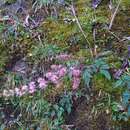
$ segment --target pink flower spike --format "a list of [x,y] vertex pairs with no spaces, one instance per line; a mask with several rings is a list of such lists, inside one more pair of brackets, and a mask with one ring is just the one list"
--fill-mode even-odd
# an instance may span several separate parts
[[52,72],[48,72],[44,75],[48,78],[49,78],[54,74]]
[[56,75],[52,75],[49,79],[52,83],[56,84],[60,81],[58,81],[59,79]]
[[40,89],[44,89],[49,85],[46,83],[39,83],[39,87]]
[[66,72],[67,74],[67,69],[68,68],[65,67],[61,68],[58,72],[58,76],[61,77],[65,76]]
[[43,80],[42,76],[41,78],[40,76],[37,81],[39,83]]
[[74,90],[78,89],[78,88],[80,84],[80,78],[74,78],[73,81],[72,89]]
[[79,77],[81,74],[81,70],[74,68],[72,71],[72,75],[76,77]]
[[23,91],[22,93],[20,89],[18,97],[19,96],[20,97],[24,95]]
[[44,78],[38,78],[39,88],[42,89],[46,88],[48,86],[47,82],[48,83]]
[[31,81],[29,84],[29,87],[35,87],[35,82]]
[[57,69],[58,67],[58,65],[51,65],[51,69]]
[[23,85],[21,88],[22,91],[27,91],[28,90],[28,86],[27,85]]
[[22,87],[21,85],[21,90],[20,91],[22,95],[26,94],[26,92],[28,92],[29,87],[27,85],[23,85]]
[[21,89],[17,88],[14,89],[15,95],[20,97],[23,96],[24,93],[23,93]]
[[35,82],[34,83],[33,81],[29,83],[29,93],[34,93],[36,91],[36,87]]

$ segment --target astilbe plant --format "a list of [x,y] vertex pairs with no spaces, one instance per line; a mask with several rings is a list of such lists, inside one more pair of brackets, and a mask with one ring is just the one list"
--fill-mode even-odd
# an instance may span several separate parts
[[[58,64],[52,64],[49,70],[41,77],[39,77],[35,80],[30,81],[28,84],[25,84],[19,87],[15,87],[14,89],[7,89],[3,90],[3,94],[1,94],[5,97],[16,96],[20,96],[20,97],[26,94],[32,94],[36,92],[38,90],[45,90],[50,84],[56,87],[58,87],[61,82],[62,81],[63,81],[65,76],[69,76],[71,77],[72,85],[72,90],[76,90],[79,88],[82,78],[87,86],[89,86],[90,82],[90,81],[92,77],[95,73],[100,73],[106,77],[109,81],[111,78],[109,71],[108,73],[109,67],[103,60],[104,59],[96,59],[93,64],[88,66],[84,65],[76,64],[68,66],[66,65]],[[62,55],[66,60],[66,54],[64,57],[62,53]]]
[[73,83],[72,87],[74,90],[78,88],[80,84],[81,80],[80,79],[81,74],[81,70],[75,67],[74,67],[70,69],[72,69],[72,71]]
[[16,87],[13,89],[6,90],[8,89],[3,90],[3,96],[5,97],[16,96],[20,96],[20,97],[26,94],[32,94],[38,90],[44,90],[50,85],[48,84],[53,84],[54,86],[58,86],[59,83],[60,85],[61,80],[67,75],[71,75],[72,77],[72,89],[74,90],[78,89],[79,86],[81,81],[81,69],[80,69],[76,66],[69,68],[68,68],[64,65],[57,65],[53,64],[52,66],[51,64],[51,69],[45,73],[43,77],[38,77],[36,81],[31,81],[27,84],[23,85],[19,87]]

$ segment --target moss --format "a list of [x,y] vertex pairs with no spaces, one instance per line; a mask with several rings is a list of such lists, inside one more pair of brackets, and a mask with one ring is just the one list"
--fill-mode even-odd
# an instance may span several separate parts
[[110,80],[106,79],[103,75],[99,74],[96,74],[93,79],[92,82],[94,87],[97,91],[101,90],[107,92],[105,93],[109,93],[113,95],[114,97],[114,95],[118,97],[119,96],[120,96],[123,91],[123,89],[121,88],[115,88],[114,85],[115,81],[114,80]]
[[5,3],[11,4],[16,2],[18,0],[5,0]]
[[[45,20],[40,28],[46,33],[45,35],[46,39],[49,43],[53,43],[61,45],[63,47],[70,47],[69,52],[74,46],[74,51],[76,47],[76,52],[77,50],[77,48],[81,48],[87,45],[87,41],[85,39],[78,26],[76,22],[69,23],[65,23],[64,20],[64,18],[74,19],[73,13],[72,15],[70,10],[61,9],[60,12],[60,14],[58,20],[50,19],[50,18]],[[97,9],[95,13],[94,11],[91,7],[90,1],[78,0],[79,1],[75,2],[75,9],[77,17],[87,38],[90,42],[93,47],[93,43],[92,26],[94,22],[101,23],[107,23],[108,21],[108,15],[109,15],[106,8]],[[106,36],[103,40],[103,43],[105,38],[106,40]],[[101,35],[103,36],[102,33]],[[75,40],[72,39],[77,39]],[[72,46],[70,46],[71,44]],[[101,36],[100,37],[101,39]]]
[[0,46],[0,72],[2,72],[3,71],[5,66],[8,61],[8,53],[6,48],[1,41]]
[[[54,42],[63,46],[68,45],[69,43],[69,39],[77,34],[81,34],[79,32],[79,30],[76,24],[72,22],[70,25],[70,23],[66,23],[64,22],[64,18],[74,19],[72,18],[74,17],[67,12],[69,11],[62,10],[60,16],[59,15],[59,20],[57,21],[49,19],[48,18],[45,22],[44,21],[42,26],[43,28],[47,34],[47,38],[51,43]],[[46,28],[47,27],[49,28]]]
[[79,49],[81,50],[77,51],[75,55],[81,58],[81,59],[85,59],[86,57],[86,59],[91,57],[90,51],[85,48],[83,49]]
[[[76,29],[75,25],[71,25],[65,24],[62,22],[58,22],[54,21],[46,20],[47,21],[43,23],[43,27],[46,32],[47,34],[48,32],[47,37],[48,41],[52,43],[56,43],[62,45],[62,46],[67,45],[67,42],[70,37],[76,33]],[[49,28],[46,28],[47,27]]]

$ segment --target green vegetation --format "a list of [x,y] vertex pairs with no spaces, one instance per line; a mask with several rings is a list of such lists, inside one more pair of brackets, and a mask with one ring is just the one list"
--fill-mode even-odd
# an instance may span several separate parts
[[[106,0],[102,0],[98,5],[97,1],[83,0],[72,1],[70,0],[30,0],[26,1],[22,0],[5,0],[0,10],[0,91],[0,130],[16,130],[78,130],[101,130],[107,128],[107,129],[122,130],[122,128],[130,129],[130,67],[129,20],[129,0],[111,0],[111,3]],[[98,124],[98,119],[105,121],[106,126],[100,127],[101,123]],[[13,12],[10,8],[17,6],[17,11]],[[106,117],[101,117],[102,113],[106,114]],[[82,127],[84,123],[86,127]]]

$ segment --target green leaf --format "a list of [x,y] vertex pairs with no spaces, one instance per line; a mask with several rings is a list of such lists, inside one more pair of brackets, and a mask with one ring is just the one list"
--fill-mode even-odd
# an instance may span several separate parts
[[128,107],[128,117],[130,117],[130,104]]
[[106,65],[106,64],[103,59],[96,59],[95,62],[95,66],[96,64],[97,68],[101,67],[102,65]]
[[120,79],[116,81],[115,86],[116,87],[118,87],[122,85],[123,81]]
[[110,67],[106,64],[105,64],[101,66],[100,69],[103,69],[106,70],[104,69],[108,70],[109,68]]
[[89,70],[87,68],[83,73],[83,77],[82,77],[84,81],[85,85],[87,85],[87,87],[89,87],[90,81],[92,77],[92,76]]
[[111,76],[109,72],[107,71],[109,70],[102,70],[101,68],[100,73],[103,74],[109,81],[111,78]]
[[71,112],[71,107],[70,105],[67,109],[67,113],[70,114]]
[[124,75],[123,78],[124,81],[129,82],[130,82],[130,76],[128,75]]
[[123,101],[124,105],[125,105],[129,104],[130,96],[130,92],[126,91],[123,93]]
[[114,112],[118,112],[118,103],[117,102],[113,102],[112,105],[112,111]]

